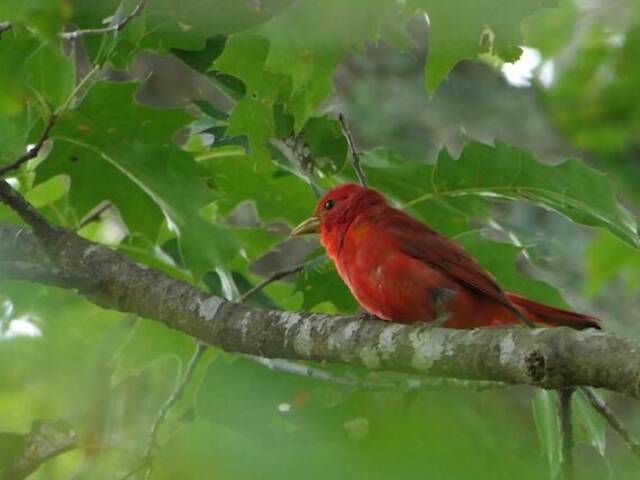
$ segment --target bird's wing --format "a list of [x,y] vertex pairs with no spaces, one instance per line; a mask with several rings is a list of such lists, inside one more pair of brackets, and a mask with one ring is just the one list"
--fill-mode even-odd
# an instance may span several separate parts
[[403,212],[394,209],[389,215],[382,216],[375,222],[381,227],[392,235],[402,250],[408,255],[422,261],[430,267],[446,275],[458,283],[475,292],[491,298],[504,305],[513,308],[505,293],[487,271],[457,243],[441,235],[424,224],[414,219]]

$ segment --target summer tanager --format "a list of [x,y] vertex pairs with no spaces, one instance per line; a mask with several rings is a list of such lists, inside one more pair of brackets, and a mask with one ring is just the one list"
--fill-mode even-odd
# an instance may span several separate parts
[[296,227],[291,234],[295,236],[311,233],[320,233],[321,242],[340,275],[362,307],[368,312],[384,320],[403,323],[430,322],[452,328],[470,328],[513,324],[520,322],[553,326],[564,325],[579,329],[590,327],[600,328],[600,321],[593,317],[545,305],[516,294],[504,291],[488,273],[458,244],[398,209],[391,207],[380,192],[354,184],[343,184],[329,191],[319,202],[313,216]]

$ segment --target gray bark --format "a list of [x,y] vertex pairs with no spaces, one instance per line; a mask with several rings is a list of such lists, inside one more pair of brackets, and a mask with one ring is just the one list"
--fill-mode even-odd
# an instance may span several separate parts
[[137,264],[125,256],[106,247],[89,242],[70,232],[58,229],[36,237],[32,230],[9,224],[0,224],[0,279],[28,280],[75,290],[101,307],[131,313],[154,320],[224,350],[266,357],[349,363],[369,368],[429,374],[447,377],[499,381],[512,384],[528,384],[551,388],[563,388],[580,385],[601,387],[640,399],[640,345],[637,341],[602,331],[575,331],[568,328],[491,328],[468,330],[433,328],[423,324],[408,326],[345,316],[257,309],[227,301],[156,270]]

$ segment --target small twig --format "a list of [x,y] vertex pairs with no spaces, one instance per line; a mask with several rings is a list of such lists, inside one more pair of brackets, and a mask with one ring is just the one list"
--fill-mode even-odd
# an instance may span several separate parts
[[505,387],[507,385],[500,382],[464,380],[441,378],[420,378],[414,377],[398,379],[381,379],[377,380],[363,379],[333,374],[323,369],[312,367],[299,363],[282,359],[273,359],[250,355],[242,355],[246,358],[270,369],[302,376],[336,385],[370,391],[401,391],[410,392],[424,390],[439,390],[451,388],[461,388],[475,390],[482,390]]
[[580,389],[586,396],[593,408],[601,415],[602,415],[609,424],[622,438],[629,449],[636,457],[640,459],[640,444],[629,432],[622,422],[606,403],[603,399],[601,399],[590,387],[580,387]]
[[19,480],[24,479],[39,468],[41,464],[50,459],[78,447],[78,440],[76,432],[63,423],[58,421],[37,421],[32,424],[31,430],[25,437],[24,447],[21,456],[10,466],[6,469],[0,478],[2,480]]
[[141,0],[131,12],[119,21],[106,27],[89,29],[70,31],[72,32],[63,32],[59,33],[60,37],[67,40],[75,40],[81,37],[89,35],[99,35],[119,32],[125,28],[129,22],[142,13],[148,0]]
[[104,213],[112,207],[111,203],[107,202],[101,206],[92,213],[87,217],[81,221],[79,225],[76,227],[76,231],[81,229],[93,222],[98,220]]
[[6,165],[0,166],[0,178],[5,176],[9,172],[18,168],[26,162],[36,157],[49,137],[50,132],[57,120],[58,115],[54,113],[49,116],[42,133],[34,146],[29,149],[14,161]]
[[574,388],[566,388],[558,391],[558,411],[561,434],[561,474],[563,480],[573,480],[574,473],[573,448],[574,444],[572,423],[571,402],[572,395],[574,392]]
[[60,117],[69,107],[74,98],[78,95],[80,91],[99,69],[94,67],[81,79],[62,105],[53,113],[48,117],[43,130],[36,143],[24,153],[11,163],[0,166],[0,178],[4,177],[7,173],[17,169],[30,160],[37,157],[45,143],[48,139],[51,131]]
[[341,128],[344,136],[347,141],[349,149],[351,154],[352,160],[352,165],[360,184],[364,187],[366,187],[366,178],[362,169],[360,161],[360,157],[354,141],[344,115],[341,112],[338,117]]
[[207,347],[206,344],[200,341],[196,341],[196,345],[193,354],[188,362],[183,376],[172,393],[159,410],[150,431],[147,451],[145,457],[149,457],[157,446],[157,438],[159,427],[166,417],[167,413],[176,402],[180,399],[193,375],[200,359]]
[[[145,478],[149,478],[153,468],[153,459],[154,453],[157,447],[157,436],[160,427],[165,420],[169,411],[182,395],[186,387],[190,381],[202,355],[208,346],[202,342],[198,341],[194,351],[188,363],[183,376],[169,397],[159,410],[151,427],[146,451],[141,463],[127,473],[121,480],[127,480],[146,468]],[[266,279],[243,294],[238,300],[239,303],[243,303],[253,295],[267,286],[267,285],[287,276],[298,272],[308,265],[308,262],[280,271],[274,272]],[[268,361],[259,357],[247,356],[255,360],[260,360]],[[306,367],[289,362],[292,365],[302,368]]]
[[240,296],[238,300],[239,304],[244,302],[267,286],[272,283],[288,276],[299,272],[309,265],[311,262],[304,262],[306,263],[299,264],[289,268],[273,272],[266,278],[264,280],[253,287]]
[[299,160],[295,145],[292,146],[287,143],[291,138],[295,143],[295,138],[291,137],[287,142],[276,138],[270,139],[270,144],[280,152],[285,158],[304,178],[311,187],[316,197],[321,197],[324,195],[325,191],[315,180],[312,172],[302,164],[303,162]]
[[149,478],[153,469],[153,462],[155,451],[158,447],[157,438],[159,429],[164,422],[169,411],[182,396],[187,386],[191,380],[198,364],[207,347],[206,343],[197,340],[193,354],[188,362],[182,377],[170,395],[158,411],[150,430],[146,451],[142,461],[134,468],[122,477],[122,480],[126,480],[133,477],[136,474],[146,468],[145,478]]

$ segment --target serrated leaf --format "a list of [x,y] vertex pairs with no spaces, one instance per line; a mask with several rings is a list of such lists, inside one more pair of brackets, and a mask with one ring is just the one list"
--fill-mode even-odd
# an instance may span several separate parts
[[295,117],[295,128],[298,132],[315,111],[318,106],[331,92],[331,79],[338,63],[349,50],[360,47],[367,41],[373,42],[378,39],[383,21],[399,18],[398,7],[395,3],[385,0],[359,0],[347,2],[340,0],[327,0],[320,2],[313,0],[301,0],[293,3],[285,10],[258,28],[256,32],[268,39],[270,46],[266,66],[270,71],[289,76],[292,80],[292,89],[291,96],[287,101],[287,110]]
[[441,152],[436,165],[424,171],[429,176],[420,178],[425,192],[408,202],[406,206],[414,207],[422,202],[436,198],[467,197],[522,199],[562,214],[573,221],[584,225],[604,227],[632,246],[640,245],[636,222],[629,212],[619,203],[605,175],[572,158],[557,166],[539,164],[534,157],[528,153],[503,144],[493,147],[471,142],[465,148],[460,158],[456,161],[445,151]]
[[426,68],[426,86],[429,91],[433,92],[457,62],[463,59],[472,59],[484,52],[491,53],[506,61],[513,61],[520,56],[520,47],[524,42],[519,25],[525,18],[544,6],[554,4],[553,0],[511,0],[507,2],[499,0],[412,0],[407,3],[409,8],[419,8],[428,14],[430,27],[429,50]]
[[282,171],[270,162],[257,169],[251,158],[244,156],[216,156],[216,148],[199,156],[198,160],[212,173],[219,196],[218,203],[223,213],[228,213],[245,200],[255,203],[261,221],[285,220],[292,225],[298,222],[312,211],[315,205],[315,198],[309,186],[295,176]]
[[[404,208],[407,212],[418,217],[443,234],[453,236],[469,230],[469,221],[473,218],[484,218],[488,216],[487,201],[480,197],[470,197],[438,196],[432,195],[417,203],[409,204],[412,200],[425,195],[430,190],[429,179],[434,169],[434,165],[428,165],[408,160],[386,149],[375,149],[362,153],[361,158],[369,183],[372,187],[380,190],[394,202],[395,206]],[[346,168],[350,181],[355,181],[355,177],[350,168]]]
[[12,160],[24,151],[29,138],[38,136],[42,127],[39,118],[45,115],[48,110],[52,111],[64,102],[72,91],[74,86],[74,70],[72,60],[65,56],[57,43],[44,41],[17,24],[9,31],[4,33],[0,41],[0,127],[0,164]]
[[[235,252],[232,236],[228,229],[205,220],[199,212],[216,198],[214,193],[207,185],[207,172],[174,144],[172,139],[178,129],[190,121],[186,113],[176,110],[156,110],[138,105],[133,98],[137,84],[101,83],[94,86],[77,111],[71,112],[60,121],[52,133],[54,147],[48,159],[37,169],[38,179],[43,180],[65,172],[71,177],[70,201],[81,216],[103,200],[109,200],[118,208],[130,229],[145,234],[153,241],[161,220],[160,211],[178,237],[181,256],[187,268],[199,276],[214,267],[224,268]],[[95,182],[94,178],[101,178],[102,182]]]

